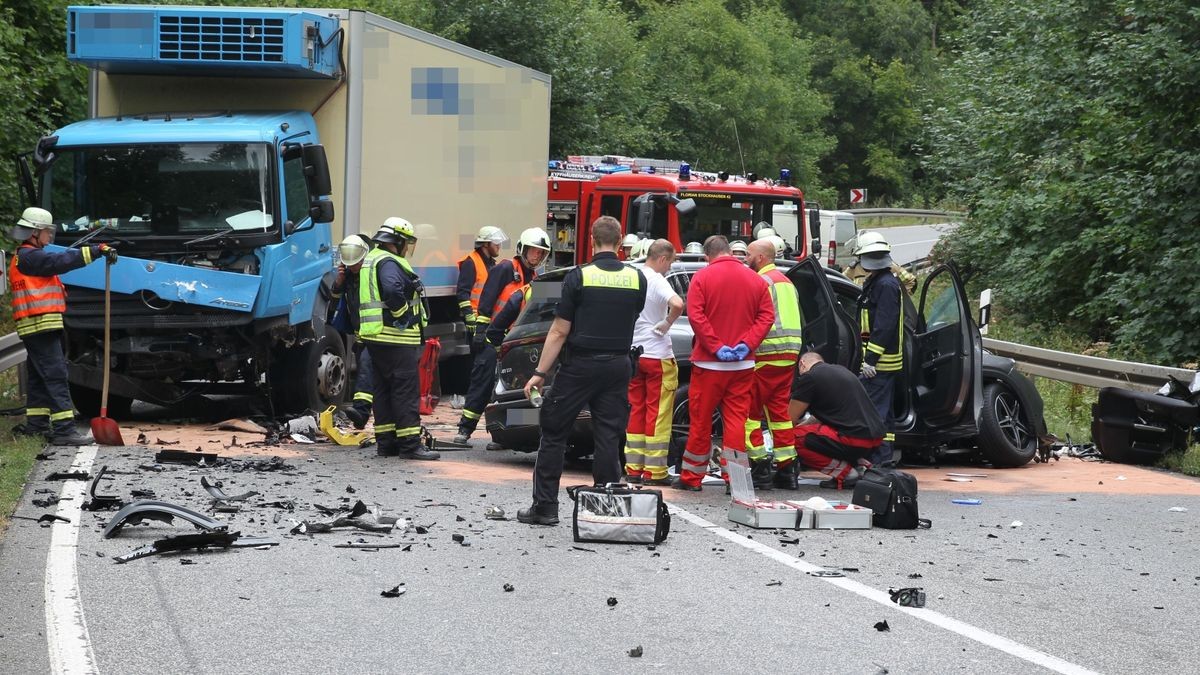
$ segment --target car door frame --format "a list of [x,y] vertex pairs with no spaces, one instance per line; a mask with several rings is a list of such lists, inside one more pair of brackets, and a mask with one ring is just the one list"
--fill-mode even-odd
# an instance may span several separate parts
[[[923,280],[917,307],[917,327],[912,337],[912,365],[907,369],[914,412],[924,427],[931,430],[957,425],[976,424],[982,403],[982,340],[972,316],[964,285],[956,268],[951,262],[935,267]],[[948,275],[957,297],[958,322],[930,329],[926,323],[926,310],[931,283],[941,275]]]
[[797,261],[786,271],[786,275],[795,287],[799,297],[802,319],[804,351],[817,351],[829,363],[835,363],[850,368],[854,366],[857,351],[861,349],[856,326],[840,309],[831,285],[826,276],[825,269],[817,258],[810,256]]

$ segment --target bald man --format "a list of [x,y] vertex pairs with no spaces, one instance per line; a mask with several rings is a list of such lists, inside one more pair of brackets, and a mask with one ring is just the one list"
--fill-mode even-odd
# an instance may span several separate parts
[[[802,318],[796,288],[775,265],[776,248],[770,239],[760,239],[749,244],[746,264],[766,281],[774,313],[772,326],[755,352],[754,380],[751,393],[751,405],[746,424],[746,445],[755,487],[759,489],[779,488],[793,490],[798,489],[798,469],[793,427],[788,414],[790,388],[802,346]],[[772,436],[775,470],[772,477],[771,458],[766,451],[762,426],[764,419]]]

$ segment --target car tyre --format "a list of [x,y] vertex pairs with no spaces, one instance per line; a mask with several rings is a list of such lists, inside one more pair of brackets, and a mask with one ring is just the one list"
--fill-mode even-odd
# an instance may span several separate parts
[[1033,458],[1037,450],[1038,440],[1034,427],[1028,413],[1028,405],[1012,390],[1000,382],[992,382],[985,385],[983,392],[983,403],[978,436],[978,447],[996,468],[1013,468],[1025,465]]

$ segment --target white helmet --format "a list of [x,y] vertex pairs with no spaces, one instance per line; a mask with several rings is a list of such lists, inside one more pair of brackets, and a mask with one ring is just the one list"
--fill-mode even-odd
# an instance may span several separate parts
[[476,235],[475,242],[476,245],[491,243],[502,247],[509,239],[502,230],[498,227],[489,225],[481,227]]
[[639,237],[633,233],[628,233],[623,239],[621,246],[622,248],[631,247],[635,246],[639,241]]
[[412,224],[405,219],[398,217],[388,217],[380,228],[372,238],[375,241],[383,243],[390,243],[394,244],[403,241],[412,242],[416,242],[415,230]]
[[644,237],[633,244],[629,254],[629,257],[633,259],[642,258],[648,255],[649,248],[653,240]]
[[691,254],[699,254],[703,253],[703,244],[694,241],[688,243],[685,248],[684,253]]
[[50,212],[44,209],[36,207],[30,207],[25,209],[17,223],[19,226],[37,230],[43,230],[54,229],[55,226]]
[[735,256],[740,253],[743,258],[748,254],[748,248],[745,242],[739,240],[730,241],[730,250]]
[[863,231],[858,234],[856,245],[853,251],[854,255],[859,256],[871,253],[890,253],[891,248],[885,237],[880,233],[873,231]]
[[786,250],[786,243],[783,238],[774,234],[770,234],[768,239],[772,244],[774,246],[777,258],[782,258]]
[[[777,236],[776,232],[773,228],[769,227],[760,227],[754,238],[757,240],[761,240],[766,239],[770,237]],[[760,225],[764,225],[761,222]]]
[[339,257],[344,265],[351,266],[360,263],[365,257],[369,250],[369,246],[366,240],[361,236],[357,234],[353,234],[344,238],[338,247]]
[[523,253],[525,249],[530,247],[541,249],[548,252],[550,251],[550,238],[547,232],[542,228],[535,227],[524,230],[520,236],[516,246],[518,255]]
[[[764,221],[760,221],[755,224],[752,230],[752,234],[756,240],[758,239],[762,239],[771,234],[774,234],[774,230],[768,222]],[[766,235],[761,234],[763,230],[769,230]]]

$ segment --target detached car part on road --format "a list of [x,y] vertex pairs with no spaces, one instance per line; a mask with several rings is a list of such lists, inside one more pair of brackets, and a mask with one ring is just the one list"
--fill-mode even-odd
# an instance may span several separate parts
[[[1040,396],[1029,380],[1017,372],[1014,361],[985,352],[960,279],[952,265],[940,265],[926,277],[916,305],[905,295],[904,378],[898,378],[894,407],[897,450],[931,461],[946,453],[979,453],[996,467],[1019,467],[1031,461],[1041,444],[1049,443]],[[521,452],[536,451],[539,442],[538,411],[524,398],[522,389],[538,362],[566,270],[557,270],[534,281],[532,298],[499,349],[496,399],[485,411],[486,427],[496,443]],[[862,289],[812,257],[799,261],[776,260],[796,287],[804,322],[805,348],[821,353],[827,362],[840,364],[857,373],[863,348],[858,321],[858,301]],[[670,330],[680,376],[674,411],[671,462],[676,462],[689,430],[687,402],[692,332],[685,314]],[[707,264],[701,256],[681,255],[665,278],[684,299],[692,276]],[[582,411],[570,437],[575,456],[583,456],[591,452],[590,412]],[[721,432],[718,413],[713,436]],[[553,372],[544,392],[553,387]]]

